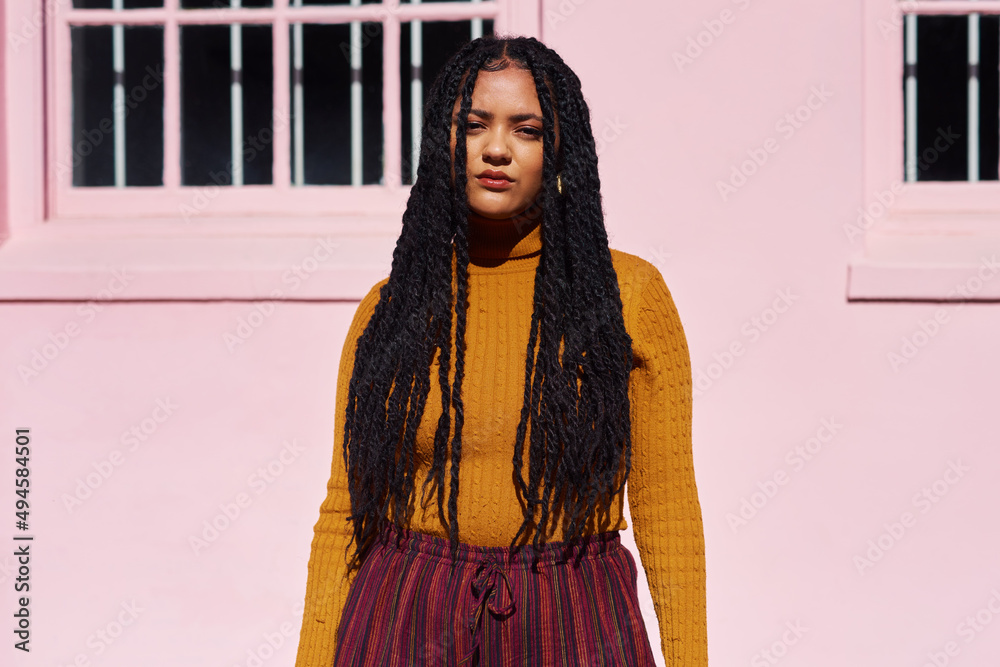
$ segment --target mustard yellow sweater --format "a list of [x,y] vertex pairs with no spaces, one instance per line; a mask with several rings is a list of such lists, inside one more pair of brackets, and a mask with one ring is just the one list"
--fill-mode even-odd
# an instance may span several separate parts
[[[707,666],[706,590],[703,526],[693,467],[691,435],[692,391],[689,352],[679,316],[661,274],[653,265],[637,256],[611,249],[620,288],[625,326],[633,341],[634,364],[629,383],[632,431],[632,467],[627,488],[633,532],[659,621],[661,650],[669,667]],[[463,391],[465,418],[458,504],[459,541],[482,546],[509,546],[523,519],[512,478],[512,451],[523,399],[524,368],[533,301],[534,278],[541,251],[541,224],[518,231],[513,225],[488,227],[470,223],[469,299]],[[356,311],[343,348],[338,378],[332,470],[312,540],[304,613],[295,667],[326,667],[332,663],[339,620],[354,573],[347,574],[344,549],[351,538],[349,490],[343,458],[343,419],[357,342],[372,314],[385,278],[369,290]],[[431,388],[417,436],[417,493],[432,461],[434,431],[441,406],[436,371],[431,372]],[[448,540],[448,528],[439,518],[436,499],[429,499],[424,508],[419,501],[408,528]],[[592,530],[625,530],[622,494],[617,495],[611,512],[618,522]],[[562,537],[562,525],[550,541]]]

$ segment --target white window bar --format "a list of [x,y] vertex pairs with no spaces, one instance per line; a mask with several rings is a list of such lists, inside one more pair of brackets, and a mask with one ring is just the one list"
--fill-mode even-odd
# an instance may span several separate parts
[[906,14],[905,79],[906,110],[905,115],[905,181],[917,181],[917,81],[916,76],[917,54],[917,14]]
[[[125,143],[125,130],[124,55],[124,24],[117,23],[112,26],[113,71],[114,75],[113,102],[114,149],[114,169],[115,187],[122,188],[126,186]],[[113,0],[112,9],[117,12],[123,11],[123,0]]]
[[[363,175],[362,112],[362,38],[361,31],[362,25],[360,21],[352,21],[350,25],[351,75],[351,170],[352,186],[361,186],[363,182]],[[351,7],[357,7],[361,5],[361,0],[351,0]]]
[[979,88],[980,14],[973,12],[968,15],[968,119],[968,182],[979,181],[979,152],[980,130],[979,105]]
[[[473,18],[471,21],[471,34],[470,36],[472,40],[482,37],[483,33],[483,18]],[[474,4],[478,3],[482,0],[472,0]]]
[[398,0],[386,0],[383,4],[388,13],[383,22],[383,121],[384,134],[383,141],[383,167],[382,184],[395,189],[402,185],[402,158],[401,147],[402,143],[400,95],[402,83],[398,66],[401,56],[400,50],[401,28],[400,22],[406,17],[401,10]]
[[176,73],[164,79],[164,149],[163,184],[168,189],[175,189],[181,186],[181,112],[180,73],[180,26],[177,20],[180,0],[164,0],[165,20],[161,23],[164,27],[164,73]]
[[[230,24],[231,98],[231,149],[232,171],[232,186],[243,186],[243,143],[242,138],[243,130],[242,95],[242,35],[240,23]],[[230,7],[237,10],[241,7],[241,0],[231,0]]]
[[[411,108],[410,112],[411,120],[411,184],[416,182],[421,140],[423,100],[422,71],[422,21],[413,19],[410,23],[411,38],[410,49],[411,69]],[[412,0],[413,4],[418,4],[421,0]]]
[[[293,24],[293,115],[294,119],[293,132],[293,137],[295,156],[293,168],[293,185],[298,186],[304,185],[304,128],[303,63],[303,25],[300,21]],[[294,0],[292,7],[301,8],[301,0]]]
[[290,89],[291,85],[289,78],[291,66],[290,59],[291,46],[289,42],[289,0],[274,0],[272,10],[274,14],[271,21],[272,51],[272,108],[271,119],[272,141],[272,173],[271,188],[280,193],[285,192],[292,187],[291,145],[294,128],[291,124],[292,105]]

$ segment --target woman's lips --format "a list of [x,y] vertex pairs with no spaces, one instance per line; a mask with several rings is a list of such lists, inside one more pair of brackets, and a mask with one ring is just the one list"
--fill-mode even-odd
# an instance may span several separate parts
[[487,188],[496,189],[505,189],[511,186],[512,182],[506,179],[492,178],[482,176],[477,178],[480,184]]

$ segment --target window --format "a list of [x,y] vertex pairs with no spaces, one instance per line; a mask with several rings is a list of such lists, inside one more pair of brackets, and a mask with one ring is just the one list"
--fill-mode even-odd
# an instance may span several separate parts
[[[76,0],[69,6],[56,4],[50,65],[54,106],[48,123],[56,169],[50,191],[56,217],[238,215],[324,213],[336,199],[367,211],[397,204],[386,192],[412,182],[425,82],[430,83],[448,56],[463,42],[491,31],[502,2],[387,3],[335,0]],[[192,198],[213,187],[211,211],[201,210]],[[330,188],[312,186],[352,186],[332,197]]]
[[0,299],[89,299],[102,290],[115,269],[129,268],[137,277],[119,299],[271,299],[287,270],[319,248],[329,257],[297,292],[281,299],[358,299],[387,271],[415,168],[425,88],[459,44],[490,31],[542,37],[539,0],[26,0],[0,4],[0,35],[3,69],[0,120],[17,132],[0,133],[8,157],[6,215],[0,216]]
[[995,299],[1000,297],[1000,280],[985,282],[975,294],[957,288],[969,277],[982,274],[982,266],[994,266],[1000,247],[1000,135],[1000,63],[1000,3],[993,0],[865,0],[864,35],[864,198],[853,219],[842,225],[848,241],[864,249],[850,261],[848,299],[853,300],[918,300]]

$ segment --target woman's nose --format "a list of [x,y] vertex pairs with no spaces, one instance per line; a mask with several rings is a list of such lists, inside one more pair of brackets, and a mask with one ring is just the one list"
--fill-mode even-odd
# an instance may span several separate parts
[[497,160],[509,159],[510,153],[509,146],[503,133],[498,131],[489,132],[483,151],[485,157]]

